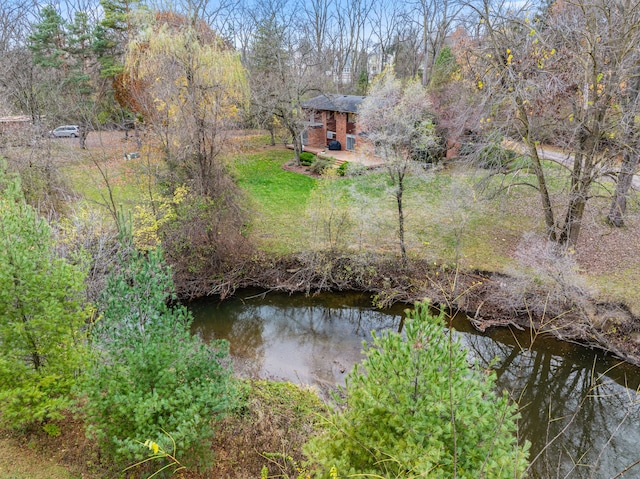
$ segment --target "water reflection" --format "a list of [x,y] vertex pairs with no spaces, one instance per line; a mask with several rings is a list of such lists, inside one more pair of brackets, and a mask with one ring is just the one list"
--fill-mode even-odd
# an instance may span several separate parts
[[[640,457],[638,445],[640,438],[636,425],[639,418],[637,387],[638,376],[637,369],[620,364],[605,356],[585,349],[563,345],[547,338],[540,338],[532,345],[518,346],[515,340],[519,335],[514,335],[511,342],[502,342],[480,336],[466,334],[464,342],[481,364],[487,364],[494,358],[498,358],[494,368],[498,376],[499,385],[511,393],[521,406],[522,416],[520,423],[520,433],[532,443],[533,456],[537,456],[533,477],[546,478],[552,477],[595,478],[610,477]],[[640,469],[636,471],[624,477],[640,477]],[[564,355],[558,355],[554,349],[564,350]],[[526,339],[526,335],[520,335],[520,344]]]
[[[453,325],[459,338],[482,368],[492,364],[497,375],[500,388],[506,389],[521,406],[520,435],[532,443],[532,458],[536,458],[530,477],[542,479],[565,477],[581,479],[611,477],[640,458],[640,435],[636,426],[640,419],[637,390],[640,379],[637,368],[621,365],[605,355],[547,338],[532,339],[528,333],[503,329],[480,335],[461,318],[454,318]],[[361,357],[362,341],[369,340],[371,330],[397,329],[402,316],[403,306],[386,312],[371,309],[369,298],[358,295],[326,295],[314,298],[271,294],[253,299],[195,303],[191,306],[195,316],[194,331],[205,339],[224,338],[229,340],[236,370],[245,375],[281,379],[318,386],[322,389],[344,383],[345,375]],[[635,468],[623,477],[640,477],[640,468]]]
[[400,320],[400,314],[377,311],[367,307],[363,297],[352,298],[362,307],[348,306],[344,297],[339,301],[332,297],[314,298],[299,296],[268,295],[263,298],[226,301],[220,304],[209,302],[198,302],[190,305],[195,317],[193,329],[206,340],[221,338],[228,339],[236,370],[239,374],[254,377],[267,377],[308,384],[314,384],[323,388],[333,387],[337,384],[344,384],[344,377],[354,364],[361,360],[362,341],[370,339],[370,331],[396,327]]

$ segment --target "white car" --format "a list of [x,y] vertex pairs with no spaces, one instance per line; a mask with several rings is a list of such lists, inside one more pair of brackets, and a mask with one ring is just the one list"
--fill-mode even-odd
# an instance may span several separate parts
[[57,128],[49,132],[50,136],[58,138],[63,137],[78,137],[80,128],[78,125],[64,125]]

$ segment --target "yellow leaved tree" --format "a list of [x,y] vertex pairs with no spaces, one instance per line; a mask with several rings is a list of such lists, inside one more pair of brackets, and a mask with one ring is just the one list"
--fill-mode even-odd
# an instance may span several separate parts
[[195,194],[214,197],[220,193],[222,165],[221,154],[228,143],[227,134],[237,123],[240,111],[247,105],[248,89],[245,74],[238,55],[203,22],[190,20],[176,13],[158,12],[148,16],[141,23],[147,26],[130,43],[126,66],[128,82],[132,85],[130,104],[143,118],[146,125],[159,147],[168,167],[170,184],[174,186],[187,181]]

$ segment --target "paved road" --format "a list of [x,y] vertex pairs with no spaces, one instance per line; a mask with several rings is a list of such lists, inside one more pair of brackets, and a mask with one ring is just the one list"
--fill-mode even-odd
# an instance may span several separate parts
[[[573,164],[573,155],[550,148],[538,147],[538,156],[542,159],[556,162],[569,168],[572,168]],[[511,141],[505,141],[507,146],[512,149],[525,153],[525,149],[524,145]],[[606,171],[603,171],[600,176],[604,178],[609,178],[613,181],[617,175],[617,170],[610,170]],[[636,190],[640,191],[640,177],[637,173],[633,178],[632,183],[632,188]]]

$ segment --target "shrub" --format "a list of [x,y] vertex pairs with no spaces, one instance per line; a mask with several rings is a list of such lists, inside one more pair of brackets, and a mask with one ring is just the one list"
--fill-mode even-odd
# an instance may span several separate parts
[[335,158],[318,158],[311,166],[311,172],[318,174],[322,174],[326,169],[330,167],[333,162],[335,162]]
[[347,171],[348,166],[348,162],[344,162],[337,168],[337,172],[338,176],[345,176]]
[[110,277],[100,305],[102,314],[93,331],[95,351],[92,367],[85,382],[87,419],[90,433],[98,439],[117,465],[143,458],[145,451],[138,442],[152,440],[165,450],[173,450],[168,438],[175,440],[177,449],[190,465],[206,462],[207,441],[212,435],[211,421],[224,415],[235,402],[236,394],[228,359],[228,343],[219,340],[209,346],[190,333],[191,315],[184,306],[168,303],[175,300],[169,270],[162,261],[160,252],[153,250],[145,254],[129,248],[129,257],[122,258],[119,272]]
[[503,146],[503,137],[498,134],[491,134],[486,137],[482,138],[476,135],[473,139],[476,141],[470,141],[462,145],[460,149],[460,155],[469,157],[477,167],[491,170],[504,171],[508,171],[514,167],[514,163],[518,156],[516,152]]
[[304,166],[309,166],[313,164],[316,159],[315,155],[309,152],[303,152],[301,153],[300,154],[300,163]]
[[445,332],[442,313],[437,318],[429,312],[429,304],[425,302],[416,305],[414,312],[407,312],[406,337],[394,332],[384,332],[381,336],[373,335],[373,345],[364,347],[365,360],[347,376],[343,399],[337,399],[344,409],[332,413],[325,432],[309,441],[305,449],[313,464],[319,465],[318,477],[329,477],[334,466],[341,475],[358,475],[393,478],[414,477],[475,479],[479,477],[511,479],[521,477],[527,465],[528,443],[519,448],[516,437],[516,405],[510,402],[506,393],[499,395],[494,392],[495,374],[488,374],[468,364],[466,350]]
[[222,291],[217,290],[222,282],[231,288],[235,287],[233,282],[219,281],[232,272],[250,256],[253,248],[250,236],[247,232],[247,214],[240,206],[239,191],[229,189],[226,196],[211,198],[190,194],[182,201],[174,205],[170,220],[160,225],[158,236],[161,238],[166,260],[172,267],[175,288],[181,296],[195,297]]

